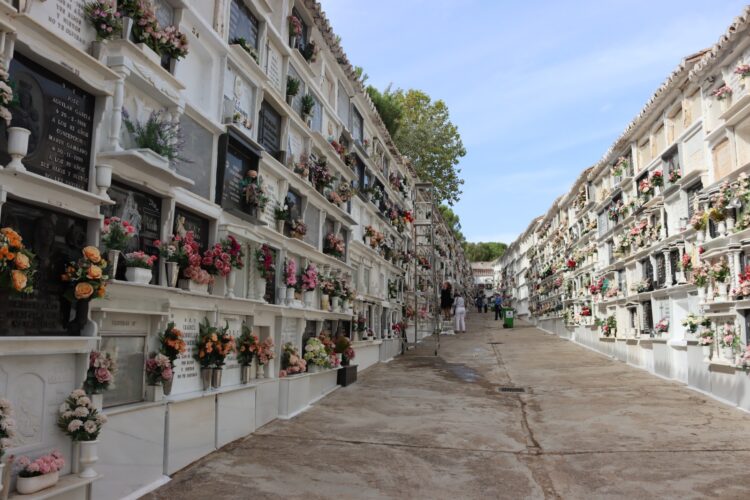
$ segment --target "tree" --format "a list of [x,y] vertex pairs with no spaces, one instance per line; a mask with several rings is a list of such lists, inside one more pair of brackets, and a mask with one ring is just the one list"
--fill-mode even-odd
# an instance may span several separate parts
[[464,251],[467,259],[471,262],[485,262],[494,260],[503,255],[508,246],[504,243],[494,242],[466,242],[464,245]]
[[366,88],[367,92],[376,108],[386,128],[392,137],[395,137],[399,127],[401,119],[403,115],[403,110],[396,98],[395,93],[391,91],[390,84],[382,93],[371,85]]
[[465,156],[466,152],[456,126],[451,122],[446,104],[441,100],[433,101],[425,92],[411,89],[405,92],[400,89],[393,94],[397,102],[399,102],[403,112],[394,140],[401,153],[410,160],[420,179],[433,183],[438,200],[452,206],[458,201],[462,192],[460,187],[464,182],[459,176],[461,171],[457,167],[460,158]]
[[461,230],[461,226],[459,216],[453,212],[452,208],[442,204],[438,206],[440,212],[448,227],[452,232],[454,236],[459,243],[465,243],[465,237]]

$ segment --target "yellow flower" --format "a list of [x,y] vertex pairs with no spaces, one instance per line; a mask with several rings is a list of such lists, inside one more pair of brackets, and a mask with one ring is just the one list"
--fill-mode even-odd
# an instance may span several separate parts
[[27,285],[27,278],[26,274],[21,271],[17,270],[13,270],[11,273],[12,284],[13,284],[15,290],[21,292]]
[[102,270],[99,266],[93,265],[91,265],[88,271],[87,276],[89,279],[96,280],[101,278],[102,276]]
[[93,286],[86,282],[81,282],[76,285],[74,293],[76,299],[78,300],[87,299],[91,297],[94,292]]
[[86,258],[90,261],[95,264],[99,263],[101,260],[101,255],[99,249],[93,246],[88,246],[83,248],[82,252],[85,258]]

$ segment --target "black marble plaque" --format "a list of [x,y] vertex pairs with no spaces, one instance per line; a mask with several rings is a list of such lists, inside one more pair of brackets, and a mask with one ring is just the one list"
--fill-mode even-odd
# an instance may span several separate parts
[[192,231],[194,235],[194,240],[199,244],[202,251],[206,249],[208,245],[209,235],[209,220],[194,213],[181,208],[177,207],[175,211],[174,232],[176,234],[184,235],[187,231]]
[[280,151],[281,125],[281,116],[271,105],[264,101],[261,106],[260,119],[259,118],[260,125],[258,142],[272,155],[276,155]]
[[66,327],[70,318],[70,305],[63,295],[67,287],[60,279],[67,263],[78,259],[81,255],[81,250],[86,244],[86,221],[68,215],[9,199],[3,206],[0,227],[10,227],[20,233],[26,247],[36,254],[38,267],[34,280],[35,291],[29,295],[13,295],[0,288],[0,336],[15,336],[34,335],[49,336],[68,335]]
[[[16,53],[10,64],[10,80],[14,82],[17,103],[9,108],[13,116],[10,126],[27,128],[30,132],[28,154],[22,161],[29,171],[83,190],[88,190],[95,97],[20,55]],[[7,132],[3,122],[0,137],[1,162],[6,165],[10,159],[7,153]]]
[[251,47],[257,48],[259,25],[259,21],[245,5],[243,0],[232,0],[230,10],[229,33],[229,38],[230,42],[235,39],[240,38],[244,38]]
[[[160,239],[161,227],[161,198],[133,188],[125,184],[114,182],[108,191],[109,195],[117,204],[102,207],[102,213],[107,217],[116,216],[136,227],[136,234],[130,241],[124,252],[130,252],[140,250],[150,255],[158,255],[158,249],[154,246],[154,242]],[[116,275],[117,279],[123,279],[125,270],[124,259],[121,259]],[[158,266],[154,266],[153,270],[154,276],[158,278]]]
[[225,135],[220,141],[220,148],[216,200],[226,210],[238,216],[255,220],[256,216],[256,211],[246,203],[243,191],[242,182],[248,171],[253,170],[257,171],[259,166],[259,155],[235,139]]

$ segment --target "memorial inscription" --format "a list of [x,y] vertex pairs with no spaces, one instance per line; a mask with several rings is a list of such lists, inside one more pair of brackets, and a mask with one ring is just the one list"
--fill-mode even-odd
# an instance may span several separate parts
[[[95,97],[20,55],[15,53],[9,71],[11,80],[15,82],[18,102],[9,107],[13,116],[11,126],[24,128],[30,130],[28,154],[22,161],[28,170],[53,180],[88,191]],[[0,162],[6,165],[10,158],[7,154],[7,133],[1,133],[0,138]]]

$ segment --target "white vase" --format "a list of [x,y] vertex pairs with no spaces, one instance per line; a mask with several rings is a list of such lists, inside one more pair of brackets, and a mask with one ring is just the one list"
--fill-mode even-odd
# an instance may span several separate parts
[[720,282],[719,281],[716,285],[718,292],[718,296],[716,299],[717,301],[724,302],[728,300],[728,283]]
[[308,308],[314,308],[315,292],[313,291],[305,291],[304,294],[304,298],[305,306]]
[[190,279],[179,279],[178,283],[180,288],[191,292],[207,294],[208,292],[208,284],[199,284],[194,281]]
[[291,305],[295,299],[295,291],[294,287],[289,287],[286,289],[285,302],[287,306]]
[[283,220],[277,220],[276,223],[277,232],[278,232],[281,234],[283,234],[284,230],[285,221]]
[[96,184],[99,189],[99,196],[106,198],[109,198],[107,191],[111,185],[112,175],[112,165],[96,165]]
[[725,221],[719,221],[717,227],[717,231],[720,236],[726,236],[727,232],[727,226]]
[[167,287],[173,288],[177,286],[177,282],[179,278],[179,266],[177,262],[164,262],[163,265],[165,279]]
[[698,292],[698,297],[699,303],[705,302],[706,298],[706,290],[705,286],[698,286],[697,290]]
[[328,294],[321,294],[321,310],[327,311],[329,309],[330,303],[330,298]]
[[696,242],[699,244],[703,243],[705,240],[705,233],[703,229],[698,229],[696,235]]
[[708,345],[702,345],[702,349],[704,356],[704,360],[705,362],[709,362],[711,358],[711,346],[710,344]]
[[16,488],[17,492],[26,495],[31,494],[55,485],[59,479],[59,472],[55,472],[33,477],[18,477],[16,481]]
[[257,379],[264,379],[265,377],[265,365],[258,363],[257,367],[257,371],[256,373]]
[[152,271],[153,270],[139,267],[127,267],[125,276],[127,281],[136,283],[141,284],[149,284],[152,278]]
[[11,157],[11,162],[5,167],[9,170],[18,171],[25,171],[26,169],[21,160],[25,157],[28,151],[28,143],[30,134],[30,130],[19,127],[11,127],[7,129],[8,131],[8,138],[7,149],[8,153]]
[[733,363],[734,361],[734,351],[732,347],[730,346],[722,346],[721,350],[722,356],[724,359]]
[[228,298],[235,298],[234,290],[236,278],[235,270],[231,269],[229,273],[226,277],[226,282],[225,280],[226,285],[225,296]]
[[164,395],[163,387],[160,383],[159,385],[146,385],[146,401],[150,402],[154,402],[161,401]]
[[91,401],[93,407],[97,409],[97,410],[101,412],[103,408],[103,394],[99,393],[97,394],[87,394],[87,395]]
[[332,311],[335,312],[340,313],[341,311],[341,298],[336,296],[335,295],[332,299]]
[[735,219],[732,217],[727,217],[726,222],[726,229],[727,233],[731,233],[733,230],[735,226]]
[[287,294],[287,287],[285,286],[280,286],[277,290],[277,294],[276,301],[277,305],[284,305],[286,300]]
[[93,465],[97,462],[98,458],[97,451],[98,440],[92,441],[79,441],[79,461],[83,468],[83,470],[79,473],[79,477],[84,478],[94,478],[98,476],[97,472],[93,469]]
[[266,291],[266,280],[263,278],[256,278],[254,283],[255,285],[255,296],[257,300],[263,301]]
[[343,299],[342,297],[342,302],[341,309],[342,307],[342,312],[346,312],[351,309],[350,301],[347,299]]

